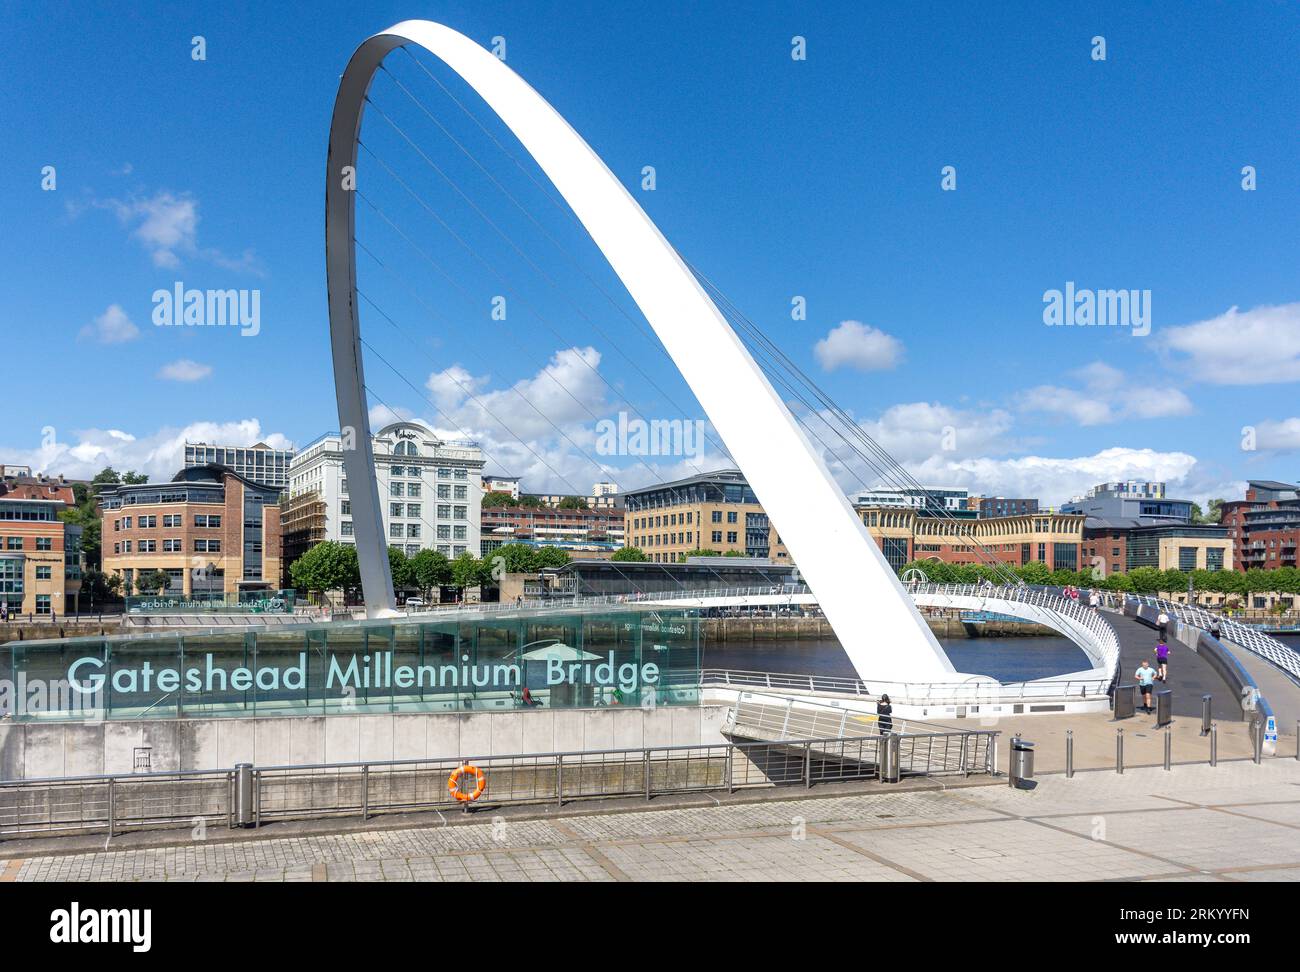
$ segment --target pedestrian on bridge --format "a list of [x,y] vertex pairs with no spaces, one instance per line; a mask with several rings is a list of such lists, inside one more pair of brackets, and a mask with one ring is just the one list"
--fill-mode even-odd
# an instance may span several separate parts
[[892,704],[888,694],[883,694],[877,704],[878,725],[881,735],[888,735],[892,730]]
[[1157,620],[1160,640],[1165,640],[1170,619],[1165,611],[1162,608]]
[[1143,697],[1143,710],[1148,713],[1153,712],[1152,699],[1153,685],[1156,675],[1156,670],[1152,668],[1147,660],[1143,659],[1135,674]]
[[1157,676],[1161,682],[1167,682],[1167,671],[1169,652],[1169,648],[1165,639],[1161,638],[1154,650],[1157,661]]

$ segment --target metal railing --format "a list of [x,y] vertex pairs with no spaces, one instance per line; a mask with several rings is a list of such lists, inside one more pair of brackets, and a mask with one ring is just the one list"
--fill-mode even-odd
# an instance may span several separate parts
[[[257,767],[251,769],[251,807],[237,804],[236,770],[110,775],[0,782],[0,838],[80,832],[117,833],[160,826],[249,821],[255,826],[265,821],[466,809],[449,791],[449,774],[467,762],[485,771],[486,788],[474,808],[519,804],[563,804],[575,800],[640,797],[647,800],[668,794],[782,786],[811,786],[823,783],[879,779],[880,736],[746,742],[575,752]],[[897,735],[902,772],[914,775],[994,773],[996,755],[995,730],[950,730]]]
[[720,669],[702,669],[699,674],[699,686],[743,689],[762,688],[784,691],[848,695],[864,699],[877,698],[882,694],[889,694],[895,703],[914,704],[959,704],[1054,699],[1083,699],[1106,695],[1112,678],[1048,679],[1014,683],[993,683],[985,680],[964,682],[894,682],[846,677],[741,671]]
[[1219,615],[1200,607],[1175,603],[1147,595],[1131,595],[1132,599],[1139,604],[1163,610],[1169,617],[1208,632],[1213,626],[1219,629],[1222,640],[1227,640],[1263,658],[1284,673],[1293,681],[1300,685],[1300,655],[1277,639],[1237,620]]

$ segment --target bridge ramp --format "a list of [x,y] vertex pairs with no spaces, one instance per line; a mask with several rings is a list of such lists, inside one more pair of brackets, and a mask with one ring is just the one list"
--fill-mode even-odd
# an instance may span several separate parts
[[[1170,640],[1169,679],[1167,683],[1155,682],[1155,692],[1167,688],[1173,692],[1173,711],[1176,716],[1199,719],[1202,711],[1202,695],[1212,695],[1212,717],[1220,721],[1243,721],[1243,714],[1238,698],[1211,665],[1185,644]],[[1121,684],[1135,683],[1134,673],[1144,658],[1156,667],[1155,647],[1158,640],[1158,630],[1144,621],[1118,613],[1108,613],[1107,618],[1111,623],[1120,641],[1120,660],[1119,679]],[[1168,637],[1173,638],[1175,625],[1170,623]]]

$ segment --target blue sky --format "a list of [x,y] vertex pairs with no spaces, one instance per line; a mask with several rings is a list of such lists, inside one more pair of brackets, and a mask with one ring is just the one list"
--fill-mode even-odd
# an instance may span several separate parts
[[[486,45],[505,37],[507,61],[584,136],[675,245],[922,480],[1057,502],[1105,478],[1163,478],[1182,496],[1234,495],[1245,478],[1298,479],[1300,356],[1300,9],[1293,4],[746,5],[743,16],[726,4],[324,3],[295,15],[287,5],[2,4],[10,51],[1,68],[9,133],[3,179],[7,406],[0,430],[0,459],[82,476],[108,463],[169,475],[184,437],[306,442],[334,425],[323,271],[323,191],[325,139],[338,75],[364,36],[411,16],[439,20]],[[403,376],[368,358],[374,401],[483,440],[495,471],[524,476],[527,489],[585,489],[603,474],[593,460],[594,420],[632,408],[649,418],[704,417],[671,366],[591,284],[587,274],[646,326],[591,244],[402,51],[372,89],[372,100],[546,270],[554,289],[512,252],[375,112],[363,126],[362,190],[448,271],[453,285],[361,203],[358,235],[390,270],[360,257],[359,284],[402,328],[401,335],[366,305],[362,330]],[[260,290],[261,331],[154,327],[150,295],[179,281],[188,287]],[[1078,288],[1151,291],[1151,331],[1043,325],[1043,294],[1072,280]],[[499,195],[391,79],[409,89],[581,263],[582,275]],[[694,459],[602,460],[625,486],[723,463],[714,450]],[[374,160],[381,157],[485,259],[470,258]],[[473,95],[428,56],[421,59],[512,150],[518,146]],[[510,283],[510,319],[492,323],[488,307]],[[792,296],[807,298],[807,320],[791,320]],[[806,37],[807,60],[790,58],[792,36]],[[41,190],[42,166],[56,167],[57,189]],[[642,166],[655,166],[656,190],[641,191]],[[941,169],[956,167],[956,191],[941,190]],[[193,36],[205,38],[207,60],[191,59]],[[1254,166],[1258,188],[1242,190],[1243,166]],[[836,467],[847,490],[861,477]],[[1090,56],[1100,34],[1107,59]]]

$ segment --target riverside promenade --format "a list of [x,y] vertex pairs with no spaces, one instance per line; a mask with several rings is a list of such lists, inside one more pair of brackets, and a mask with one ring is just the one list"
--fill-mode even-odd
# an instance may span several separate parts
[[105,847],[102,838],[38,840],[0,844],[0,881],[241,881],[294,882],[357,881],[1255,881],[1300,880],[1300,762],[1286,756],[1261,763],[1224,759],[1216,767],[1201,763],[1156,767],[1079,771],[1072,779],[1049,773],[1029,792],[972,780],[916,780],[891,787],[842,785],[681,799],[573,804],[559,811],[522,806],[498,813],[396,815],[363,822],[337,820],[267,826],[252,836],[214,827],[199,835],[186,831],[139,833],[116,838]]

